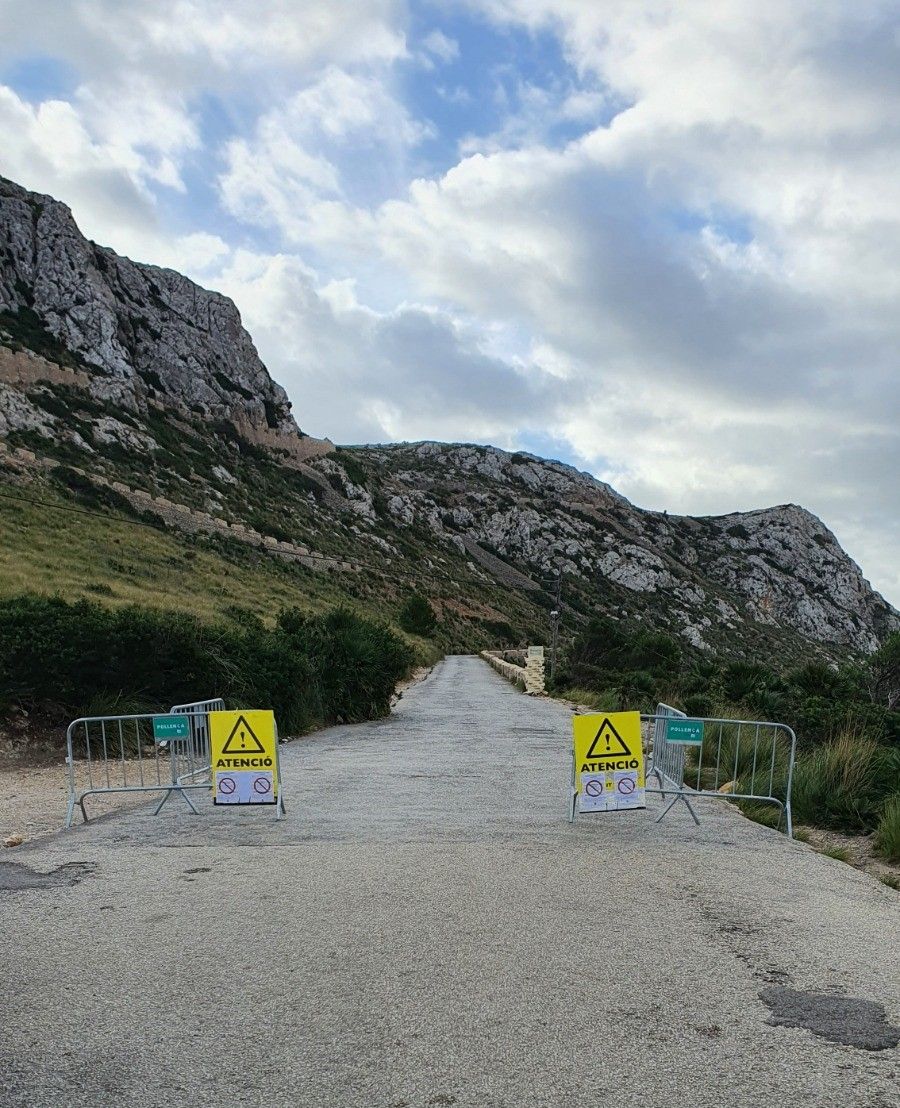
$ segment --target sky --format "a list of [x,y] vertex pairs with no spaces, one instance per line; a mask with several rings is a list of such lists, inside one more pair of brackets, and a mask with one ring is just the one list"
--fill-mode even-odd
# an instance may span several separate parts
[[715,514],[794,502],[822,517],[880,592],[900,606],[900,8],[892,0],[396,0],[0,0],[0,173],[69,204],[84,234],[135,259],[174,268],[234,298],[271,374],[287,388],[303,431],[342,443],[429,439],[490,443],[561,459],[604,479],[640,506],[674,513]]

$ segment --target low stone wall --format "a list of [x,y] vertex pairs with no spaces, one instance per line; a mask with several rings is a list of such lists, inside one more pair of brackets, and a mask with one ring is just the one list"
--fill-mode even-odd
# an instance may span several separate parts
[[[190,534],[202,533],[222,535],[264,550],[271,555],[296,560],[314,570],[353,572],[359,568],[356,563],[315,553],[303,546],[285,542],[259,532],[238,522],[229,522],[222,518],[160,496],[154,496],[144,490],[133,488],[120,481],[111,481],[98,474],[89,473],[76,467],[71,467],[96,485],[110,488],[125,498],[136,510],[152,512],[163,520],[166,526]],[[52,470],[57,463],[51,460],[37,457],[34,452],[20,447],[11,447],[0,439],[0,467],[8,466],[12,469],[35,469]]]
[[[523,667],[505,660],[502,651],[483,651],[481,655],[498,673],[529,695],[545,695],[545,683],[544,664],[542,648],[529,648],[526,657],[526,665]],[[535,651],[540,650],[540,655]]]

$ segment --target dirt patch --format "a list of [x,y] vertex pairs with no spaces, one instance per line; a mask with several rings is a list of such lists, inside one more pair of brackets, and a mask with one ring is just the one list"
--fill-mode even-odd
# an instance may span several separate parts
[[900,866],[886,861],[878,856],[875,851],[875,834],[851,835],[804,825],[795,829],[795,837],[822,853],[837,852],[837,860],[853,866],[881,880],[887,879],[900,885]]
[[[67,810],[68,782],[67,768],[57,751],[55,763],[42,765],[0,764],[0,852],[6,840],[11,840],[10,848],[63,829]],[[163,794],[156,792],[88,796],[85,803],[90,818],[156,801]],[[138,764],[127,759],[125,765],[130,780],[137,781]],[[76,763],[77,780],[82,783],[84,776],[82,763]],[[76,808],[76,823],[81,821],[80,809]]]
[[876,1002],[793,989],[781,986],[774,986],[763,990],[758,994],[771,1011],[770,1024],[801,1028],[829,1041],[871,1051],[891,1049],[900,1043],[900,1029],[888,1023],[884,1007]]
[[391,707],[392,709],[403,696],[406,691],[416,684],[426,679],[433,670],[434,666],[425,666],[421,667],[417,667],[407,679],[398,683],[392,696],[391,701]]

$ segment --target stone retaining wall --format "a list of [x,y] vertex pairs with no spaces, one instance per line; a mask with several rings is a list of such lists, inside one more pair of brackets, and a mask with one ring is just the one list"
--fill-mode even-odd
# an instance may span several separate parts
[[[312,569],[328,571],[355,571],[358,567],[352,562],[313,553],[307,547],[282,541],[237,522],[229,522],[222,518],[160,496],[155,496],[142,489],[133,488],[120,481],[111,481],[98,474],[89,473],[71,466],[96,485],[109,488],[125,498],[139,512],[152,512],[169,527],[190,534],[202,533],[222,535],[257,547],[275,556],[296,560]],[[20,447],[10,447],[8,443],[0,441],[0,466],[7,466],[13,469],[54,469],[57,463],[51,460],[37,457],[34,452]]]
[[[523,667],[504,660],[502,651],[483,651],[481,655],[498,673],[529,695],[545,695],[545,685],[544,664],[542,648],[532,648],[526,653],[526,665]],[[534,652],[540,650],[540,655]]]

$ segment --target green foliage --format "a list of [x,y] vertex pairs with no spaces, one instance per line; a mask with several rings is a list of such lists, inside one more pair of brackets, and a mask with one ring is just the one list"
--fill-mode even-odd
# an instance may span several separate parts
[[417,593],[413,593],[405,601],[398,615],[398,621],[401,628],[409,633],[427,637],[435,632],[437,625],[437,618],[427,598]]
[[852,860],[850,852],[846,847],[826,847],[821,850],[821,853],[835,860],[850,864]]
[[636,631],[625,624],[607,617],[594,617],[573,642],[561,668],[560,682],[576,685],[615,685],[624,689],[637,689],[646,690],[654,678],[663,678],[677,670],[681,655],[680,647],[672,637],[662,633],[642,630]]
[[884,858],[891,862],[900,863],[900,791],[886,800],[876,831],[876,849]]
[[273,707],[283,733],[294,734],[326,722],[362,720],[387,713],[395,684],[411,668],[412,650],[387,628],[342,609],[314,618],[293,610],[283,611],[274,630],[267,630],[258,620],[244,621],[238,626],[204,624],[192,616],[132,606],[114,610],[86,600],[70,604],[58,599],[26,595],[0,602],[0,706],[40,707],[60,717],[81,715],[93,706],[136,702],[161,706],[218,694],[230,705]]
[[[783,674],[758,661],[684,657],[672,637],[606,617],[594,618],[573,642],[560,667],[555,687],[577,689],[581,702],[602,705],[603,710],[651,710],[662,700],[695,717],[729,717],[786,723],[797,732],[798,746],[792,797],[796,819],[812,824],[859,832],[875,830],[887,796],[900,792],[900,634],[893,634],[868,660],[836,666],[813,660]],[[718,752],[719,728],[707,727],[698,784],[713,789],[734,780],[734,792],[768,792],[770,773],[775,797],[786,796],[789,747],[786,737],[764,731],[756,752],[755,775],[753,734],[726,722]],[[763,822],[768,818],[760,806],[741,802],[748,815]],[[698,763],[695,753],[689,754],[688,775],[692,768],[696,779]],[[777,808],[765,809],[777,820]]]
[[876,825],[888,795],[900,789],[900,752],[848,731],[826,744],[801,752],[795,767],[792,794],[793,809],[797,820],[804,823],[853,831],[867,831]]
[[496,645],[503,646],[515,644],[519,640],[519,636],[515,630],[508,622],[500,620],[482,619],[480,621],[481,625],[485,630],[495,641]]
[[352,452],[344,448],[338,448],[335,453],[334,458],[343,468],[349,479],[353,484],[364,488],[368,482],[368,476],[363,466],[353,457]]
[[[730,782],[734,783],[733,792],[749,794],[768,795],[771,782],[773,795],[783,799],[786,793],[787,775],[790,758],[790,745],[785,733],[761,728],[758,737],[754,727],[743,726],[735,722],[706,725],[700,756],[690,747],[690,764],[701,766],[699,780],[703,788],[715,790]],[[697,779],[689,775],[688,779],[693,784]]]

